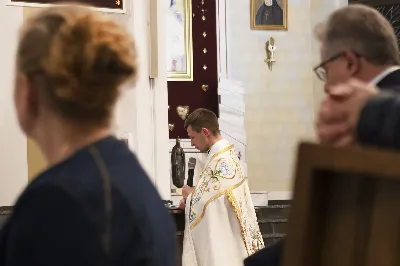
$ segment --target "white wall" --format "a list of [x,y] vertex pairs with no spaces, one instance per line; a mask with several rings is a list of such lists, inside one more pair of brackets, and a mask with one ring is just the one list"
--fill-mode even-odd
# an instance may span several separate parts
[[3,25],[0,29],[1,43],[0,56],[1,60],[0,69],[0,157],[0,206],[8,205],[12,205],[17,196],[27,183],[28,179],[26,139],[22,134],[17,123],[12,98],[12,94],[14,78],[14,57],[19,26],[21,25],[23,16],[22,8],[16,7],[6,7],[3,2],[0,6],[0,17]]
[[[316,81],[312,69],[319,59],[318,45],[313,38],[313,26],[319,21],[326,18],[328,14],[341,5],[345,4],[343,0],[288,0],[288,31],[250,31],[250,7],[249,0],[228,0],[226,4],[227,79],[234,81],[242,82],[245,89],[245,125],[247,137],[247,161],[249,182],[252,190],[259,191],[287,191],[291,189],[292,178],[294,161],[298,142],[305,139],[310,140],[314,139],[314,132],[313,128],[315,109],[323,95],[321,83]],[[277,61],[271,72],[264,62],[266,56],[265,49],[265,42],[271,37],[275,38],[277,49],[275,56]]]
[[[150,64],[149,57],[150,50],[149,26],[150,14],[149,10],[150,4],[150,0],[136,0],[131,2],[132,6],[128,9],[129,15],[112,15],[116,17],[125,17],[125,19],[121,19],[135,38],[139,56],[139,78],[135,88],[128,88],[124,93],[120,101],[117,106],[116,119],[116,128],[117,132],[128,132],[133,133],[134,150],[143,166],[156,186],[162,198],[166,199],[170,199],[170,184],[168,138],[168,113],[167,80],[166,59],[164,31],[158,30],[158,71],[158,76],[151,83],[149,79],[149,68]],[[163,30],[164,24],[164,17],[168,9],[168,3],[165,1],[158,1],[158,8],[157,17],[157,27]]]

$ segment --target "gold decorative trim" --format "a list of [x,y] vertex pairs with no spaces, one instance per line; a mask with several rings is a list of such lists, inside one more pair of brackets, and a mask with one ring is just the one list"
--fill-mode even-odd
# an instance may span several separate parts
[[178,71],[167,71],[167,81],[193,81],[193,59],[192,28],[192,17],[194,16],[194,12],[192,15],[192,0],[183,0],[185,12],[184,13],[185,19],[184,24],[184,28],[185,34],[184,32],[186,59],[186,71],[176,72]]
[[[225,73],[222,73],[222,68],[221,61],[222,63],[221,46],[221,27],[219,23],[218,42],[218,47],[219,67],[219,73],[220,75],[225,74],[225,78],[229,78],[228,71],[228,57],[227,38],[227,7],[226,0],[223,0],[224,7],[223,5],[224,12],[223,10],[224,18],[224,30],[225,40],[224,44],[225,52]],[[221,20],[220,16],[221,4],[220,0],[217,0],[217,21]]]
[[227,193],[227,198],[231,205],[238,220],[241,232],[242,238],[242,240],[245,246],[247,254],[248,257],[249,255],[249,250],[246,239],[246,229],[244,225],[241,216],[242,218],[242,214],[239,207],[236,199],[232,191],[232,190]]
[[205,92],[207,92],[209,88],[209,85],[205,84],[202,85],[202,90]]
[[[237,167],[238,167],[236,163],[234,162],[233,162],[235,165],[234,172],[230,177],[219,174],[214,175],[217,177],[220,177],[224,179],[231,179],[235,178],[237,171]],[[217,162],[214,169],[214,172],[216,172],[218,167],[219,167],[219,163],[223,160],[226,160],[226,158],[220,158]]]
[[227,5],[225,0],[224,4],[225,16],[224,14],[225,24],[225,56],[226,72],[226,78],[230,77],[229,76],[228,67],[228,44],[227,39],[228,41],[227,30]]
[[230,187],[223,191],[216,194],[209,199],[208,199],[203,208],[201,215],[197,218],[193,222],[190,226],[190,229],[193,230],[203,218],[204,216],[208,205],[215,200],[221,196],[225,195],[235,189],[241,186],[246,180],[246,178],[243,179],[243,180],[236,184]]
[[191,108],[187,105],[183,106],[177,106],[176,110],[179,117],[183,120],[185,120],[189,114],[190,109]]
[[[222,150],[214,154],[208,162],[207,165],[205,165],[203,169],[207,169],[207,168],[211,161],[217,157],[218,156],[228,151],[234,147],[234,146],[235,145],[231,144]],[[192,195],[195,192],[198,185],[199,184],[203,174],[204,170],[200,173],[200,179],[196,185],[194,187],[192,191]],[[192,207],[192,201],[191,199],[190,206],[190,211]]]
[[232,149],[234,146],[235,145],[231,144],[222,150],[214,154],[209,161],[209,163],[206,165],[208,166],[211,161],[221,154],[226,152]]

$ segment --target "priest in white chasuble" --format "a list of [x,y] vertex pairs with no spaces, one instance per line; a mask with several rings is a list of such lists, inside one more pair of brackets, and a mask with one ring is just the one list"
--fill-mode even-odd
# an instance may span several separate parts
[[242,266],[245,258],[264,247],[263,240],[259,228],[247,180],[243,173],[242,167],[232,144],[222,138],[219,130],[218,119],[214,113],[205,109],[198,109],[189,115],[185,122],[185,127],[191,140],[191,144],[202,152],[208,153],[207,159],[199,177],[196,186],[192,188],[185,186],[183,190],[183,197],[180,207],[185,209],[185,228],[182,261],[183,266]]

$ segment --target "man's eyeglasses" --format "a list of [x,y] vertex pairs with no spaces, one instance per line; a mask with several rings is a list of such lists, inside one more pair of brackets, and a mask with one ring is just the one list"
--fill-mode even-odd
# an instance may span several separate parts
[[327,78],[327,73],[325,68],[326,64],[330,63],[330,62],[334,61],[344,55],[344,53],[342,52],[324,61],[314,68],[313,70],[317,76],[320,80],[325,82]]
[[[327,73],[325,68],[326,64],[327,64],[336,60],[341,57],[347,55],[343,52],[340,53],[326,60],[319,65],[313,69],[315,73],[320,80],[325,82],[327,78]],[[361,57],[359,54],[353,52],[358,58]]]

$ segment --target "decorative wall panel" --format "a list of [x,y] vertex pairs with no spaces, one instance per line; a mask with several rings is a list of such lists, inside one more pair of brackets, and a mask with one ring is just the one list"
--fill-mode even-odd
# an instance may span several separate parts
[[216,13],[216,5],[215,0],[192,0],[192,35],[193,57],[193,81],[168,81],[169,124],[174,125],[173,130],[169,132],[169,137],[174,138],[178,137],[183,138],[187,138],[187,134],[183,127],[185,121],[177,114],[177,107],[189,106],[189,113],[198,108],[206,108],[212,110],[218,115],[218,81],[217,42]]
[[376,7],[378,11],[379,11],[389,20],[393,27],[396,35],[399,46],[400,46],[400,4],[396,4],[394,5],[381,5]]

